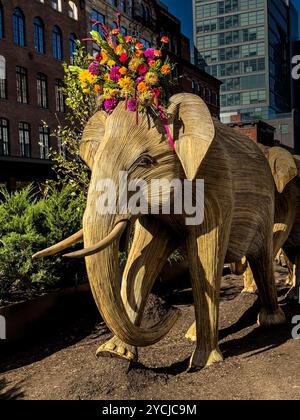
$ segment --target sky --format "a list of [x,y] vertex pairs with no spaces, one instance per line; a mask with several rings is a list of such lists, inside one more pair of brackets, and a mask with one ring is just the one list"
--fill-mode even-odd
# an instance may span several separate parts
[[[162,0],[169,8],[170,12],[179,18],[182,22],[182,32],[193,40],[193,31],[192,8],[192,0]],[[299,14],[300,19],[300,0],[292,0],[297,9]],[[300,27],[299,29],[299,37],[300,35]]]

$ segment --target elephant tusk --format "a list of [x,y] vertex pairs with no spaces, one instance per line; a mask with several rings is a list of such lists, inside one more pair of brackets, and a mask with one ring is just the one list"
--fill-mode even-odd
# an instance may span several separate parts
[[80,230],[80,231],[70,237],[59,243],[51,247],[37,253],[33,255],[32,259],[37,259],[54,255],[68,248],[77,243],[83,239],[83,230]]
[[100,252],[108,247],[118,239],[121,237],[125,230],[128,224],[127,220],[122,222],[118,223],[109,235],[98,243],[93,246],[76,252],[64,255],[65,258],[83,258],[94,255],[95,254]]

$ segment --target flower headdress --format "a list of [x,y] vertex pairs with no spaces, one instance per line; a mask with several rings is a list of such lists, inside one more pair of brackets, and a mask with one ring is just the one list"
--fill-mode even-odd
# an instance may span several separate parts
[[[110,31],[104,24],[94,21],[93,25],[101,28],[101,34],[95,30],[90,31],[91,37],[83,41],[90,41],[98,46],[99,52],[93,57],[88,57],[87,68],[82,68],[71,66],[71,70],[76,71],[84,94],[101,94],[101,105],[106,112],[111,113],[122,100],[125,104],[125,109],[136,113],[138,119],[138,113],[150,110],[161,115],[166,126],[166,119],[163,108],[167,100],[167,93],[173,83],[171,74],[174,67],[168,57],[163,58],[163,47],[169,43],[168,37],[161,37],[161,48],[147,48],[137,39],[131,36],[124,36],[121,32],[121,17],[118,13],[118,27]],[[170,139],[170,130],[166,128],[167,134]],[[174,148],[173,141],[169,140]]]

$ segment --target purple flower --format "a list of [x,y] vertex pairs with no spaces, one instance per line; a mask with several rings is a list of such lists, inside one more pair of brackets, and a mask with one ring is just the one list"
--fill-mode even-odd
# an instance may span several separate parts
[[96,76],[98,75],[98,71],[100,67],[100,64],[95,62],[91,63],[88,69],[90,73]]
[[154,50],[155,51],[153,48],[149,48],[145,50],[144,54],[147,59],[152,60],[155,58]]
[[115,109],[118,104],[118,102],[116,98],[112,98],[110,99],[106,99],[103,104],[104,106],[105,111],[110,112],[111,112]]
[[120,67],[121,66],[115,66],[111,68],[110,73],[110,77],[114,82],[118,82],[122,77],[123,76],[119,73]]
[[136,112],[137,110],[137,100],[133,99],[132,99],[128,100],[128,102],[127,107],[129,111]]
[[143,76],[141,76],[137,78],[137,83],[140,83],[144,81],[145,79],[145,77]]

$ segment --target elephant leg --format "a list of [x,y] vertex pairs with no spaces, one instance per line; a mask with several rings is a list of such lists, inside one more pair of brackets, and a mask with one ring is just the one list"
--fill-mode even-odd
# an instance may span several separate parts
[[[283,324],[286,320],[285,316],[278,304],[273,265],[274,258],[273,241],[262,238],[263,247],[259,255],[248,257],[248,259],[258,290],[262,307],[258,319],[258,324],[261,326],[269,326]],[[278,250],[276,252],[277,255]]]
[[187,239],[187,246],[189,266],[195,305],[196,329],[192,326],[188,332],[189,338],[196,339],[196,349],[191,358],[189,367],[191,370],[202,368],[223,360],[222,354],[219,349],[218,340],[219,306],[221,280],[229,236],[229,229],[230,222],[223,225],[228,231],[224,233],[223,228],[218,226],[216,222],[219,218],[213,216],[213,208],[206,212],[210,219],[205,221],[201,227],[202,232],[195,230],[190,232]]
[[[121,295],[125,308],[130,319],[135,325],[140,326],[147,301],[153,287],[155,281],[166,263],[169,256],[177,247],[177,241],[173,238],[167,228],[158,220],[149,217],[145,217],[136,222],[133,240],[126,265],[123,275],[121,289]],[[119,338],[115,336],[110,340],[99,348],[97,352],[97,356],[104,356],[117,357],[131,361],[136,361],[138,357],[137,349],[122,342]]]

